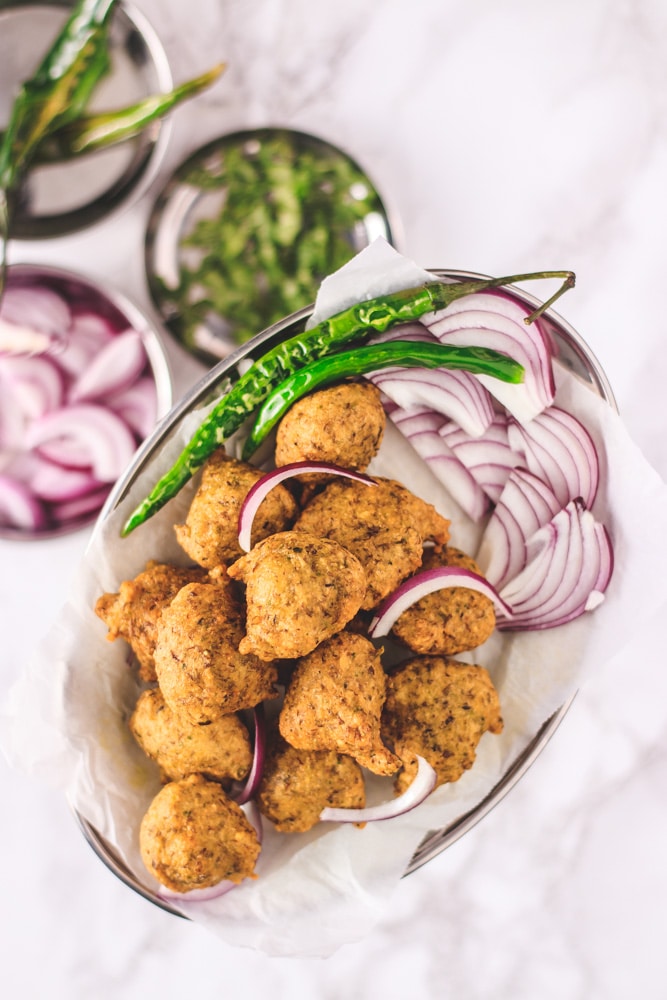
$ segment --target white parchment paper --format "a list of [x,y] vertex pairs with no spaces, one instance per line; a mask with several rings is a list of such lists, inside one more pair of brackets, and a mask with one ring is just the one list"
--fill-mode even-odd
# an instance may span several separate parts
[[[630,439],[617,413],[574,377],[559,368],[557,402],[581,417],[594,437],[602,460],[602,482],[594,513],[607,527],[614,543],[615,571],[604,603],[594,612],[556,630],[497,636],[465,658],[488,667],[498,688],[505,722],[502,736],[484,735],[474,767],[455,784],[439,788],[425,803],[404,817],[360,829],[323,824],[304,836],[277,834],[266,821],[264,845],[257,869],[259,877],[212,902],[180,904],[181,910],[226,941],[278,955],[328,955],[342,944],[362,937],[381,917],[417,846],[426,832],[445,827],[477,805],[493,788],[547,720],[567,700],[590,672],[604,670],[605,664],[667,600],[664,554],[667,549],[667,487]],[[140,572],[148,559],[187,563],[173,536],[172,525],[184,516],[194,484],[126,540],[119,539],[119,528],[131,510],[173,460],[202,414],[193,412],[138,480],[119,508],[97,526],[72,591],[59,618],[27,664],[2,710],[0,737],[6,756],[18,767],[61,789],[70,802],[104,837],[149,891],[157,888],[144,869],[138,853],[138,828],[144,812],[160,785],[157,771],[133,742],[126,724],[139,692],[124,642],[108,643],[105,626],[92,612],[97,597]],[[312,323],[358,300],[428,281],[432,276],[379,240],[323,283]],[[478,533],[402,437],[390,426],[373,471],[398,478],[452,519],[452,543],[473,553]],[[371,795],[391,795],[391,782],[371,779]]]

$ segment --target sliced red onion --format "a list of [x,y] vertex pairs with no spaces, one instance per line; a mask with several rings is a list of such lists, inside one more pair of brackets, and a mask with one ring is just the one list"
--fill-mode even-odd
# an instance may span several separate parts
[[140,378],[136,382],[119,393],[107,397],[105,401],[107,405],[123,419],[137,435],[142,440],[150,434],[155,426],[158,412],[156,383],[152,377],[147,375]]
[[405,814],[423,802],[435,788],[437,783],[437,773],[430,763],[417,754],[418,771],[408,788],[399,796],[378,805],[360,808],[325,807],[319,817],[320,822],[362,823],[386,820]]
[[92,404],[76,404],[50,412],[32,423],[26,432],[26,447],[37,448],[59,441],[70,442],[88,456],[88,463],[95,478],[102,482],[113,482],[118,478],[136,450],[136,442],[127,425],[116,415],[104,407]]
[[34,419],[60,406],[64,397],[64,381],[63,376],[57,365],[47,356],[36,356],[34,357],[22,357],[0,358],[0,374],[3,395],[9,391],[14,399],[6,405],[16,405],[28,419]]
[[475,559],[486,579],[499,590],[522,570],[526,563],[526,541],[556,514],[562,506],[551,489],[539,477],[525,469],[517,468],[511,471],[494,510],[484,530]]
[[60,348],[65,344],[71,321],[71,314],[68,304],[58,293],[47,287],[39,285],[7,285],[0,301],[0,352],[12,355],[35,355]]
[[181,893],[172,890],[165,886],[161,886],[160,889],[156,894],[158,898],[169,903],[199,903],[213,900],[222,896],[237,887],[238,883],[227,880],[223,880],[215,885],[199,889],[194,889]]
[[245,782],[234,794],[234,798],[239,805],[243,805],[253,799],[259,787],[263,774],[265,755],[266,733],[266,725],[264,707],[261,703],[253,709],[254,740],[252,764]]
[[[385,396],[404,409],[426,406],[449,417],[467,430],[470,435],[482,434],[492,420],[493,412],[490,395],[475,376],[465,371],[442,369],[418,369],[394,367],[377,371],[366,376],[381,388]],[[396,340],[412,340],[420,342],[438,343],[438,338],[420,322],[398,325],[372,339],[372,343],[381,343]]]
[[507,418],[504,413],[495,413],[492,422],[480,437],[472,437],[454,422],[445,423],[439,433],[455,455],[468,470],[492,503],[497,503],[511,470],[519,464],[519,456],[511,447],[508,439]]
[[64,524],[70,521],[77,521],[100,510],[104,503],[110,491],[110,485],[105,485],[81,496],[57,502],[52,505],[52,514],[54,521],[58,524]]
[[396,406],[387,407],[388,416],[428,466],[436,477],[447,489],[452,497],[474,522],[479,522],[489,509],[489,500],[470,472],[459,460],[440,433],[441,429],[447,422],[445,417],[427,408],[413,408],[405,410]]
[[523,454],[526,467],[549,485],[562,506],[577,497],[581,497],[586,507],[591,509],[597,492],[599,481],[599,462],[596,449],[590,435],[576,417],[560,408],[551,406],[525,426],[510,420],[508,427],[508,438],[512,447]]
[[288,479],[306,474],[317,473],[333,474],[363,482],[370,486],[375,486],[374,482],[370,477],[358,472],[353,471],[328,462],[314,462],[302,461],[285,465],[265,474],[250,489],[243,502],[239,513],[238,526],[238,538],[240,547],[244,551],[250,551],[252,526],[258,509],[270,491],[278,484]]
[[538,530],[528,542],[526,567],[502,589],[502,597],[512,604],[513,614],[497,623],[499,629],[505,630],[550,628],[570,621],[599,605],[609,584],[613,570],[613,554],[610,539],[605,529],[583,505],[580,501],[571,501],[549,523]]
[[72,403],[100,400],[109,395],[124,390],[135,382],[146,365],[146,354],[140,334],[136,330],[128,329],[114,337],[104,346],[81,373],[70,389],[69,398]]
[[479,308],[479,300],[471,302],[476,296],[466,298],[466,308],[453,309],[449,308],[424,319],[425,326],[442,341],[462,346],[483,345],[509,354],[525,367],[525,380],[522,384],[511,385],[486,376],[473,376],[521,422],[528,421],[553,402],[555,391],[552,367],[551,347],[538,323],[527,324],[512,314],[514,310],[506,306],[507,300],[499,296],[491,296],[495,308]]
[[5,474],[0,474],[0,525],[26,530],[39,530],[45,525],[45,512],[40,502],[23,482]]
[[385,395],[403,409],[426,406],[453,420],[471,435],[482,435],[493,419],[493,409],[490,395],[475,376],[466,371],[392,367],[367,374],[367,378],[380,388]]
[[72,501],[98,490],[102,484],[87,470],[66,469],[55,465],[47,460],[43,459],[36,453],[31,453],[35,464],[26,478],[34,494],[43,500],[55,503]]
[[513,612],[507,601],[502,598],[494,587],[482,576],[469,570],[455,566],[443,566],[420,571],[402,583],[383,603],[370,624],[368,631],[372,639],[387,635],[402,613],[422,598],[437,591],[449,588],[465,588],[482,594],[492,601],[498,610],[510,617]]
[[58,355],[58,363],[72,378],[76,378],[84,372],[88,365],[95,357],[115,336],[116,328],[104,317],[95,313],[85,312],[74,314],[66,346]]

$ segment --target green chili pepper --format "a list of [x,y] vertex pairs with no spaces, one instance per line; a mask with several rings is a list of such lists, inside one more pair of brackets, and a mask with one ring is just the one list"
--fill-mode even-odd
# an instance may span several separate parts
[[489,375],[506,382],[517,383],[523,381],[524,367],[510,357],[494,350],[476,346],[465,347],[446,344],[396,340],[391,342],[363,346],[334,354],[311,363],[285,379],[266,399],[260,409],[250,433],[243,444],[242,459],[248,460],[266,437],[295,402],[314,390],[345,378],[392,366],[426,368],[462,369],[477,374]]
[[56,130],[40,144],[35,154],[35,161],[40,163],[64,160],[96,150],[136,136],[148,125],[169,112],[181,102],[196,95],[213,84],[225,70],[225,65],[221,63],[205,73],[180,85],[169,92],[152,95],[131,106],[114,111],[82,116]]
[[10,192],[16,185],[42,139],[61,125],[78,117],[86,105],[95,86],[108,68],[107,36],[110,17],[116,0],[79,0],[33,77],[24,82],[14,103],[0,152],[0,188]]
[[341,346],[360,341],[376,332],[384,332],[393,325],[414,320],[427,313],[443,309],[460,297],[519,281],[550,278],[562,278],[563,282],[559,290],[527,318],[527,322],[534,320],[564,292],[574,284],[573,272],[559,271],[555,272],[539,272],[496,278],[447,283],[438,281],[359,303],[323,321],[311,329],[285,341],[262,356],[232,387],[207,416],[168,472],[163,475],[148,495],[131,514],[120,533],[125,536],[153,515],[175,496],[219,445],[223,444],[285,378],[318,358],[334,353]]
[[56,128],[77,117],[86,105],[94,88],[109,66],[107,45],[110,17],[116,0],[78,0],[65,24],[32,78],[24,82],[14,103],[0,149],[0,293],[3,287],[6,264],[6,244],[10,234],[13,196],[42,139]]

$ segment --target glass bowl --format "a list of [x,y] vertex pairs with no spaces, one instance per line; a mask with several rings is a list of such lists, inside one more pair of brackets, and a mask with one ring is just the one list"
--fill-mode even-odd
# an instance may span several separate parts
[[[80,529],[96,519],[112,486],[110,481],[91,489],[84,483],[64,486],[65,478],[72,471],[87,472],[86,466],[76,456],[70,465],[66,456],[62,466],[37,445],[33,450],[25,448],[29,424],[45,412],[67,405],[77,376],[94,362],[96,353],[129,329],[138,332],[141,347],[137,349],[134,376],[129,375],[126,389],[135,390],[140,384],[146,405],[140,400],[141,412],[137,414],[130,394],[93,396],[89,401],[120,416],[129,429],[128,447],[136,447],[172,404],[171,376],[160,333],[137,306],[118,290],[78,273],[49,266],[33,264],[15,264],[8,267],[6,290],[37,289],[55,293],[67,305],[68,325],[62,343],[34,359],[42,366],[46,366],[47,385],[56,383],[56,397],[46,403],[30,389],[32,358],[0,356],[0,474],[27,481],[34,475],[35,463],[48,457],[54,468],[45,467],[48,484],[40,495],[40,528],[23,528],[0,524],[0,537],[15,540],[38,540]],[[59,484],[57,477],[60,469],[62,473]]]
[[[63,236],[95,224],[122,207],[126,208],[144,192],[155,175],[164,153],[170,127],[169,119],[152,123],[139,137],[81,157],[67,163],[34,166],[22,187],[12,227],[12,239],[31,240]],[[166,55],[155,32],[142,13],[124,1],[115,9],[110,30],[111,71],[100,82],[90,102],[90,110],[112,110],[134,103],[151,94],[172,89],[172,78]],[[8,121],[12,102],[19,84],[34,71],[64,22],[70,4],[65,0],[0,0],[0,127]]]
[[[177,404],[139,451],[125,474],[116,484],[94,532],[102,534],[107,520],[124,500],[139,478],[152,483],[151,467],[157,463],[162,449],[177,433],[182,421],[192,421],[194,411],[207,407],[224,388],[229,375],[246,369],[249,360],[255,360],[280,342],[302,331],[314,308],[309,306],[278,322],[235,351],[211,370]],[[572,703],[573,695],[531,737],[525,748],[511,763],[487,796],[445,828],[431,830],[423,839],[405,869],[405,875],[412,873],[451,845],[487,815],[511,790],[535,761],[553,736]],[[594,393],[602,397],[616,410],[616,405],[611,387],[601,366],[579,334],[553,310],[548,310],[540,321],[552,339],[557,360]],[[77,814],[77,820],[86,840],[103,863],[125,884],[152,903],[178,916],[184,915],[145,885],[122,860],[115,849],[86,818]],[[486,276],[470,272],[435,269],[434,274],[441,279],[480,279]],[[507,292],[532,308],[541,304],[537,298],[512,287]]]

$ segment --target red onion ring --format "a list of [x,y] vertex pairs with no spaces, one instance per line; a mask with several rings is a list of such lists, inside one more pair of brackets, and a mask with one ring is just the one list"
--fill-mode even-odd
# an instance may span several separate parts
[[376,485],[370,477],[358,472],[338,466],[333,463],[301,461],[282,466],[265,474],[249,490],[241,506],[238,521],[238,539],[240,548],[246,552],[250,551],[252,526],[257,510],[270,491],[278,484],[288,479],[310,473],[323,473],[341,476],[365,483],[370,486]]
[[512,616],[512,610],[508,603],[484,577],[464,568],[453,566],[443,566],[420,571],[405,581],[384,601],[369,625],[368,633],[373,639],[387,635],[402,613],[412,605],[427,595],[445,588],[462,587],[479,592],[491,600],[499,611],[508,617]]
[[322,822],[359,823],[382,821],[405,814],[423,802],[435,788],[437,783],[437,773],[430,763],[417,754],[418,770],[413,780],[405,792],[393,799],[374,806],[359,808],[325,807],[318,818]]
[[263,703],[259,703],[253,710],[254,741],[253,746],[253,757],[250,770],[244,784],[233,792],[233,796],[238,805],[243,805],[253,799],[260,785],[263,773],[265,756],[266,736],[266,723]]

